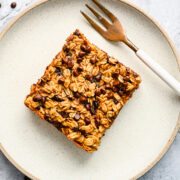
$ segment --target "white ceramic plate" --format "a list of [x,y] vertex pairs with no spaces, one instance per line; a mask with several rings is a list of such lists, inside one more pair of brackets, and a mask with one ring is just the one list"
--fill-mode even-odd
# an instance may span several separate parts
[[[3,32],[0,36],[2,39],[0,44],[0,137],[1,149],[11,162],[23,172],[31,177],[35,179],[50,180],[57,180],[61,179],[66,180],[97,180],[101,179],[106,180],[116,180],[120,179],[124,180],[139,177],[154,165],[162,156],[166,152],[173,140],[178,130],[179,124],[178,117],[180,105],[179,98],[137,58],[132,51],[120,43],[112,43],[104,39],[92,29],[79,12],[80,8],[86,11],[84,5],[86,1],[78,0],[52,0],[30,11],[22,17],[24,12],[11,23]],[[38,78],[42,75],[46,67],[61,48],[65,41],[66,37],[77,28],[85,34],[90,41],[120,60],[124,64],[129,66],[141,75],[143,80],[141,84],[140,89],[136,91],[133,97],[123,109],[113,125],[104,138],[98,151],[90,154],[80,149],[59,132],[53,127],[38,117],[28,109],[24,105],[23,101],[30,88],[31,84],[36,82]],[[130,39],[146,51],[174,76],[179,79],[179,75],[177,61],[177,55],[168,38],[151,19],[135,8],[119,1],[113,1],[107,0],[102,2],[116,14],[122,22]],[[8,28],[18,19],[19,19],[10,29]],[[37,6],[36,4],[30,8]]]

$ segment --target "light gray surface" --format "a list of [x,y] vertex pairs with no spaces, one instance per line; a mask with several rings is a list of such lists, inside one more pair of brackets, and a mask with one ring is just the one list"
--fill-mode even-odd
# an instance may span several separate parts
[[[174,42],[179,52],[180,50],[180,10],[179,12],[180,4],[180,0],[165,0],[167,1],[161,0],[129,0],[136,4],[153,16],[166,30]],[[168,152],[158,164],[151,170],[140,179],[143,180],[157,180],[161,179],[166,180],[176,180],[180,179],[180,132],[178,135],[172,146]],[[11,18],[31,3],[32,3],[38,0],[16,0],[17,6],[13,11],[10,7],[11,0],[0,0],[2,6],[0,9],[0,31]],[[0,180],[22,180],[24,176],[9,163],[4,156],[0,152]]]

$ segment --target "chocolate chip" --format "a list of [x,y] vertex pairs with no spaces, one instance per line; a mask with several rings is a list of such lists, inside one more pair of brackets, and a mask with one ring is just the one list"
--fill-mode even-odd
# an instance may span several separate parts
[[88,101],[87,100],[86,97],[82,97],[84,96],[80,97],[80,102],[84,104]]
[[123,91],[119,90],[118,93],[121,97],[123,95]]
[[39,85],[42,86],[47,82],[48,82],[47,78],[41,78],[39,81]]
[[110,92],[110,94],[109,92],[107,96],[109,99],[114,97],[114,96],[113,92]]
[[126,71],[127,75],[129,75],[131,71],[130,72],[130,68],[126,67]]
[[120,81],[118,80],[116,80],[113,82],[113,86],[119,86],[120,85]]
[[90,110],[90,104],[88,103],[86,104],[85,105],[86,109],[89,110]]
[[79,98],[81,96],[80,93],[76,92],[74,92],[74,96],[75,98]]
[[87,126],[88,125],[92,122],[91,121],[90,119],[86,117],[84,120]]
[[92,57],[90,60],[91,65],[92,64],[95,64],[96,62],[96,57]]
[[40,95],[36,95],[33,97],[33,101],[36,102],[41,102],[42,98],[42,96]]
[[118,78],[119,74],[118,70],[117,72],[116,70],[112,75],[113,78]]
[[77,69],[78,72],[82,72],[83,71],[83,67],[79,66]]
[[62,73],[61,72],[61,69],[58,67],[57,66],[55,72],[59,77]]
[[118,104],[120,102],[116,101],[118,100],[114,98],[113,100],[115,104]]
[[97,101],[93,101],[93,106],[94,104],[95,109],[97,109],[99,105],[99,102]]
[[126,95],[131,97],[132,96],[131,91],[125,91],[124,94],[126,94]]
[[47,112],[44,116],[44,119],[48,121],[50,120],[50,116]]
[[59,53],[54,57],[57,59],[58,59],[59,55]]
[[65,100],[59,97],[57,96],[59,95],[56,95],[51,98],[53,101],[61,102]]
[[106,60],[107,58],[107,63],[109,63],[109,56],[107,56],[107,57]]
[[55,73],[61,73],[61,68],[57,67],[56,68]]
[[66,52],[66,56],[72,56],[72,53],[70,52]]
[[78,75],[79,77],[79,71],[77,69],[73,71],[73,75],[77,77]]
[[92,115],[96,114],[96,111],[94,106],[93,105],[90,109],[90,111]]
[[59,78],[58,83],[59,84],[64,84],[65,80],[63,78]]
[[84,130],[79,129],[79,131],[80,131],[82,135],[86,135],[86,131]]
[[86,46],[85,52],[88,53],[92,52],[91,51],[91,47],[90,46]]
[[12,2],[11,4],[11,8],[14,8],[12,9],[16,8],[16,4],[17,6],[16,2]]
[[91,74],[87,75],[86,74],[85,78],[90,81],[92,81],[93,77],[93,75]]
[[96,87],[99,88],[100,86],[100,84],[96,84]]
[[106,93],[106,91],[104,87],[101,89],[101,93],[104,94]]
[[81,58],[86,55],[86,53],[82,51],[80,51],[78,55],[80,58]]
[[95,78],[93,77],[91,81],[91,83],[94,83],[95,82]]
[[74,64],[73,60],[69,58],[68,61],[68,68],[72,68],[74,65]]
[[44,104],[46,100],[46,97],[42,96],[41,99],[41,103]]
[[62,128],[64,128],[66,127],[61,124],[62,123],[56,122],[51,123],[59,130],[61,131]]
[[95,95],[100,96],[101,94],[101,90],[100,89],[96,89],[95,91]]
[[115,93],[116,92],[119,90],[114,86],[113,85],[112,89]]
[[105,86],[106,89],[111,89],[111,87],[110,83],[107,83]]
[[127,82],[131,80],[130,79],[129,76],[126,76],[122,79]]
[[135,78],[139,76],[137,73],[133,72],[133,75]]
[[40,110],[40,107],[42,106],[38,105],[35,109],[38,110]]
[[82,45],[80,46],[82,47],[80,47],[82,51],[86,53],[90,53],[91,51],[91,47],[84,44]]
[[77,59],[77,63],[81,63],[83,60],[83,58],[78,57]]
[[101,74],[97,74],[95,77],[96,81],[98,81],[98,83],[101,79]]
[[85,52],[86,52],[86,44],[85,46],[84,44],[80,46],[80,49]]
[[[40,80],[40,83],[44,83],[49,82],[49,81],[46,77],[42,77]],[[42,81],[43,81],[44,82],[42,82]]]
[[68,96],[68,98],[71,102],[73,99],[73,98]]
[[42,108],[46,108],[44,104],[42,104]]
[[80,34],[78,30],[77,30],[72,34],[79,36]]
[[88,45],[88,41],[86,40],[84,40],[84,44],[87,46]]
[[55,126],[57,128],[58,128],[60,123],[56,121],[50,120],[48,121]]
[[77,122],[80,118],[80,114],[78,113],[77,113],[76,114],[74,117],[74,118]]
[[97,119],[96,117],[95,122],[96,127],[99,127],[100,123],[100,119],[98,117]]
[[75,127],[72,129],[72,130],[76,132],[79,131],[79,128]]
[[68,63],[68,59],[67,58],[63,58],[62,61],[63,64],[67,64]]
[[61,112],[60,113],[63,118],[68,118],[69,116],[69,114],[63,111]]
[[69,48],[65,45],[63,47],[63,51],[65,52],[69,52]]
[[129,84],[126,82],[122,83],[120,83],[120,86],[116,87],[120,90],[125,90],[127,85]]

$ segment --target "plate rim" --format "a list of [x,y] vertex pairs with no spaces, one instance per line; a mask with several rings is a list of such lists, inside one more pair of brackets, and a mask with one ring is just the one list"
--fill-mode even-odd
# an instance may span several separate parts
[[[149,14],[144,10],[139,7],[133,3],[128,1],[129,0],[117,0],[120,2],[130,7],[131,8],[133,8],[152,22],[156,27],[160,31],[167,41],[174,55],[175,56],[179,71],[180,71],[180,57],[176,48],[173,42],[166,31],[164,29],[157,21],[156,19]],[[142,176],[154,166],[166,153],[172,144],[180,128],[180,112],[178,118],[178,119],[176,124],[173,130],[171,135],[168,140],[166,144],[156,157],[147,167],[143,169],[138,173],[134,176],[130,178],[130,180],[134,180],[139,178]],[[39,0],[28,7],[26,8],[12,19],[5,27],[0,34],[0,41],[12,26],[23,16],[28,12],[33,9],[46,2],[51,1],[49,0]],[[19,170],[24,174],[32,179],[36,180],[40,180],[40,179],[36,177],[18,164],[11,156],[6,150],[3,146],[1,142],[0,143],[0,149],[1,151],[10,162]]]

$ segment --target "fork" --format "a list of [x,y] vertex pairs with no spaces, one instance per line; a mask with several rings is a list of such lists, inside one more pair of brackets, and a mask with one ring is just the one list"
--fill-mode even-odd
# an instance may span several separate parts
[[171,75],[155,61],[146,53],[142,50],[140,49],[129,40],[126,35],[123,27],[121,23],[118,18],[100,3],[96,0],[92,0],[93,4],[94,3],[108,16],[112,23],[111,23],[101,16],[100,14],[87,4],[86,5],[87,8],[96,16],[99,21],[106,29],[106,30],[103,29],[96,23],[85,13],[81,11],[82,14],[97,32],[101,35],[106,39],[114,41],[120,41],[124,43],[135,52],[136,56],[140,58],[144,64],[145,64],[168,85],[180,96],[180,83]]

